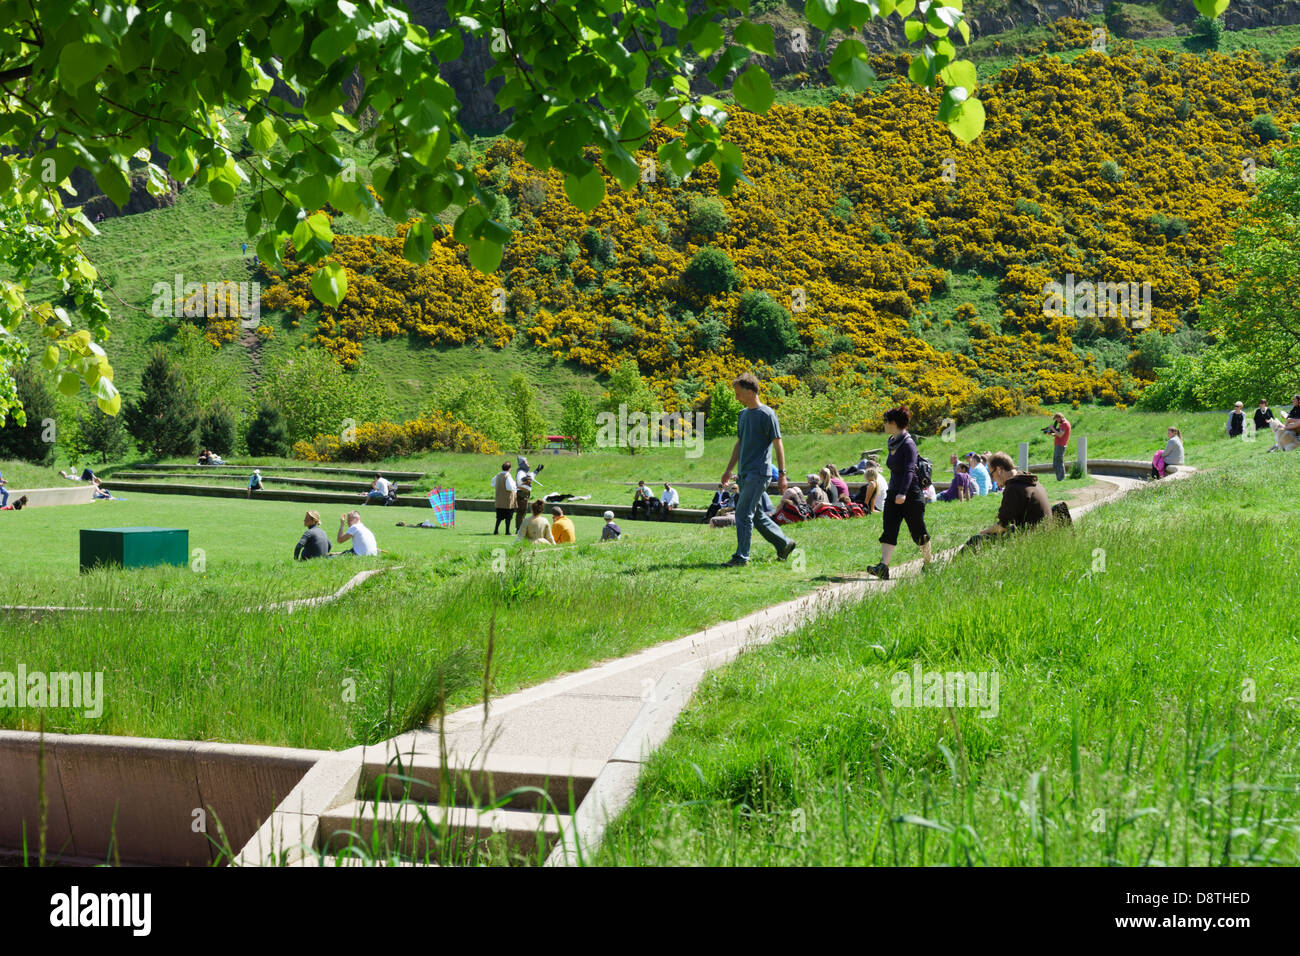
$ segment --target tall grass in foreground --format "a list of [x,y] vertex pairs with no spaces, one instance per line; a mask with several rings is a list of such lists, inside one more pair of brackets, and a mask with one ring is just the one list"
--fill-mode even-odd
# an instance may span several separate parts
[[[1300,652],[1288,584],[1300,569],[1295,546],[1300,520],[1287,500],[1300,469],[1300,460],[1274,455],[1254,466],[1146,489],[1066,532],[1027,536],[804,627],[707,678],[670,738],[648,766],[635,800],[607,834],[598,862],[607,864],[1120,865],[1294,864],[1300,861]],[[996,717],[958,706],[894,706],[895,674],[919,665],[922,672],[990,672],[1000,677]]]

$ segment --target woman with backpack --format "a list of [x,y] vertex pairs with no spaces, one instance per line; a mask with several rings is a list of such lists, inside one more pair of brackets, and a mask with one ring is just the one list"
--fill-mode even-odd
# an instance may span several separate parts
[[882,545],[881,562],[866,569],[873,576],[886,581],[889,577],[889,564],[897,544],[898,531],[904,520],[914,541],[921,549],[924,563],[928,565],[931,559],[931,542],[924,520],[925,510],[924,489],[930,482],[929,463],[920,457],[914,439],[907,430],[910,420],[910,411],[905,405],[884,412],[884,428],[889,437],[886,463],[890,476],[883,512],[883,529],[879,539]]

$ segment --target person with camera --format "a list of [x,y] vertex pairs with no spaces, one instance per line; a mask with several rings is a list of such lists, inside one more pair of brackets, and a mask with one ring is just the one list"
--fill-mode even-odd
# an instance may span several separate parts
[[886,465],[891,473],[883,511],[883,526],[880,540],[882,547],[881,562],[866,569],[872,576],[885,580],[889,579],[889,564],[896,547],[899,530],[904,520],[915,543],[921,548],[924,564],[928,566],[931,560],[931,540],[925,524],[925,503],[924,490],[927,484],[918,473],[919,454],[914,439],[907,430],[910,420],[910,411],[905,405],[884,412],[884,429],[889,436]]
[[1066,472],[1064,461],[1065,452],[1069,442],[1071,427],[1069,423],[1062,414],[1056,413],[1053,417],[1053,425],[1042,429],[1043,433],[1053,436],[1054,440],[1053,455],[1053,468],[1058,481],[1065,480]]
[[989,464],[990,475],[1003,487],[1002,500],[995,523],[969,539],[960,551],[975,550],[983,544],[1008,532],[1026,529],[1038,525],[1053,512],[1045,489],[1034,474],[1017,472],[1009,455],[998,451],[990,457]]

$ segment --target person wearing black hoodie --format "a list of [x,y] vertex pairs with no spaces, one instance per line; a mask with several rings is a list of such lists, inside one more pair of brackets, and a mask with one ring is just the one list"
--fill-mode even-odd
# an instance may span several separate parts
[[1045,489],[1034,474],[1017,472],[1009,455],[999,452],[991,456],[989,463],[990,474],[1003,488],[1001,503],[995,523],[970,539],[962,550],[975,549],[984,543],[1010,531],[1021,530],[1038,525],[1051,515],[1051,506]]
[[881,537],[882,553],[881,562],[866,569],[868,573],[880,579],[889,579],[889,564],[896,547],[899,529],[905,520],[914,542],[921,548],[925,566],[931,562],[931,540],[925,525],[925,507],[924,490],[917,474],[918,451],[914,439],[907,430],[910,420],[910,411],[905,405],[884,412],[884,428],[889,437],[886,464],[890,472],[890,481],[886,492]]

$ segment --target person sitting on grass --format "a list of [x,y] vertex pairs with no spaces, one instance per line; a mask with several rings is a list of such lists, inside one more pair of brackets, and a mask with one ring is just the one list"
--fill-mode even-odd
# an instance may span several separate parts
[[306,529],[294,549],[294,560],[305,560],[325,557],[329,555],[331,547],[328,537],[320,526],[320,517],[318,511],[308,510],[305,515],[303,523]]
[[1003,488],[1002,500],[995,523],[969,539],[960,552],[972,551],[1010,531],[1022,530],[1039,525],[1050,515],[1052,511],[1045,488],[1033,474],[1016,471],[1009,454],[999,452],[990,456],[989,466],[990,474]]
[[937,496],[937,500],[948,502],[953,501],[968,501],[974,493],[974,484],[969,472],[969,466],[964,462],[958,462],[953,455],[952,460],[954,464],[954,478],[948,489]]
[[1244,434],[1245,426],[1245,420],[1244,405],[1242,401],[1237,401],[1234,406],[1233,410],[1229,413],[1226,429],[1228,439],[1240,437]]
[[340,526],[336,538],[338,543],[345,544],[350,537],[353,546],[345,551],[332,553],[331,557],[342,555],[365,556],[376,556],[379,552],[375,536],[361,521],[360,512],[352,511],[340,516]]
[[988,495],[992,490],[992,480],[983,457],[971,451],[965,457],[977,495]]
[[526,520],[529,512],[532,489],[532,477],[527,477],[523,481],[519,481],[516,486],[515,499],[516,516],[515,521],[516,533]]
[[517,529],[516,536],[518,540],[528,542],[537,545],[545,543],[553,545],[557,543],[552,534],[551,525],[542,513],[544,506],[541,500],[532,501],[530,506],[531,516]]
[[3,472],[0,472],[0,507],[7,507],[8,505],[10,496],[6,486],[8,484],[7,480],[3,478]]
[[1185,452],[1179,429],[1171,425],[1167,431],[1168,440],[1165,448],[1156,452],[1152,460],[1152,477],[1156,479],[1163,478],[1168,474],[1168,466],[1184,464]]
[[832,464],[828,463],[821,471],[823,487],[827,488],[829,495],[829,488],[834,487],[838,493],[831,502],[837,504],[844,503],[846,506],[850,499],[850,494],[848,486],[841,476],[837,468]]
[[608,510],[603,513],[603,519],[605,523],[602,529],[601,537],[600,541],[605,541],[618,540],[623,535],[620,526],[614,521],[614,513]]
[[16,511],[21,510],[28,504],[28,495],[23,495],[14,500],[12,504],[8,504],[8,497],[6,494],[4,505],[0,506],[0,511]]
[[576,543],[576,530],[571,518],[566,517],[561,507],[552,507],[553,523],[552,528],[554,543],[559,544],[571,544]]
[[1293,395],[1293,406],[1288,413],[1283,425],[1286,430],[1300,435],[1300,394]]
[[668,482],[664,482],[664,491],[660,498],[660,510],[662,520],[667,520],[670,513],[675,510],[679,505],[679,498],[677,490],[671,486]]
[[92,490],[92,500],[111,500],[113,496],[108,490],[104,488],[99,478],[94,476],[91,478]]
[[1253,420],[1257,432],[1266,432],[1269,428],[1269,422],[1274,420],[1274,415],[1266,399],[1261,398],[1259,401],[1259,407],[1254,411]]
[[809,486],[808,490],[806,494],[807,506],[811,509],[815,511],[817,507],[824,505],[829,504],[829,498],[825,490],[821,488],[819,475],[815,474],[808,474],[807,479]]
[[832,483],[830,474],[828,469],[824,467],[818,474],[819,486],[827,497],[829,505],[838,506],[841,500],[838,487]]
[[246,497],[251,499],[251,494],[255,491],[263,491],[264,489],[262,482],[262,478],[260,474],[260,469],[255,469],[253,475],[251,475],[248,481],[248,487]]
[[866,469],[863,475],[864,479],[862,486],[856,494],[851,497],[852,501],[862,506],[866,515],[880,512],[883,507],[883,500],[884,486],[879,477],[879,472],[876,467],[872,466]]

